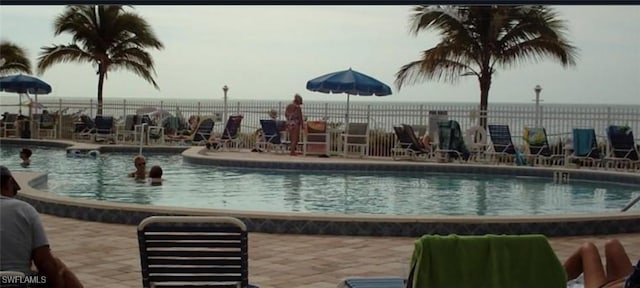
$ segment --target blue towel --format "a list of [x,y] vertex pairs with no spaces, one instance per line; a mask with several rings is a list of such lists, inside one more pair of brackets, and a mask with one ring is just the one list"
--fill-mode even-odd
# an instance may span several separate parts
[[595,136],[595,131],[592,129],[579,129],[575,128],[573,131],[573,144],[574,152],[576,156],[586,156],[590,154],[593,148],[597,148],[594,144],[596,143]]

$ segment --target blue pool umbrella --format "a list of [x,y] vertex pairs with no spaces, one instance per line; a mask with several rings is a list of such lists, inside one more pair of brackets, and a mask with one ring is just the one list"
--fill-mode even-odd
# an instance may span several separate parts
[[374,78],[349,68],[348,70],[341,71],[327,74],[308,81],[305,87],[310,91],[335,94],[342,93],[347,94],[347,105],[346,122],[348,125],[349,111],[349,101],[350,95],[369,96],[385,96],[393,94],[389,86]]
[[12,75],[8,76],[0,77],[0,91],[19,93],[34,94],[48,94],[52,91],[52,87],[48,84],[38,78],[26,75],[19,74],[17,75]]
[[0,77],[0,91],[18,93],[20,97],[20,104],[21,102],[22,94],[34,94],[36,98],[35,102],[37,103],[37,94],[48,94],[52,92],[52,87],[41,79],[26,75],[18,74],[16,75],[12,75]]

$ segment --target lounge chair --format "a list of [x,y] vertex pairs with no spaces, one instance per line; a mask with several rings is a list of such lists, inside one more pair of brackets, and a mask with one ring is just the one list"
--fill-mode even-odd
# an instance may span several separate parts
[[307,121],[305,127],[303,142],[303,156],[310,154],[329,155],[330,137],[327,128],[327,121]]
[[413,131],[411,126],[405,125],[407,126],[394,126],[393,128],[396,135],[397,141],[395,145],[391,150],[392,154],[392,158],[395,160],[406,158],[413,160],[417,160],[422,158],[426,159],[429,155],[429,151],[424,146],[418,139]]
[[633,133],[629,127],[612,125],[606,129],[609,148],[607,157],[605,157],[606,167],[634,168],[640,163],[639,156]]
[[241,123],[243,119],[243,115],[231,115],[228,119],[224,130],[220,139],[222,143],[222,149],[229,149],[233,148],[237,150],[239,146],[241,140],[240,135]]
[[122,142],[134,142],[138,138],[137,134],[135,130],[135,124],[136,115],[130,114],[132,115],[126,115],[122,126],[118,126],[117,133],[116,132],[118,141],[121,139]]
[[572,154],[568,157],[568,161],[575,162],[581,166],[589,166],[596,167],[601,164],[601,154],[597,142],[595,130],[591,128],[574,128],[573,131],[572,146],[573,150]]
[[89,116],[85,115],[80,115],[79,121],[74,123],[74,131],[72,135],[72,139],[74,140],[91,139],[93,133],[95,128],[95,123]]
[[516,155],[516,150],[511,137],[510,130],[508,125],[488,125],[489,134],[490,134],[491,143],[490,147],[491,151],[486,152],[497,162],[504,162],[513,163],[515,159]]
[[342,135],[344,147],[344,157],[348,157],[351,148],[358,148],[360,153],[358,154],[361,158],[369,155],[369,134],[368,123],[349,123],[346,129],[345,134]]
[[202,117],[198,123],[193,131],[188,135],[166,135],[165,141],[176,142],[184,144],[186,143],[197,144],[207,143],[212,136],[212,131],[215,125],[215,123],[212,117]]
[[438,155],[439,162],[449,162],[452,158],[465,161],[469,159],[470,154],[465,145],[464,140],[459,123],[454,120],[450,120],[446,121],[442,121],[438,123],[438,138],[439,142],[436,151],[436,155]]
[[247,229],[244,223],[238,219],[230,217],[184,216],[151,216],[140,222],[137,230],[141,265],[142,283],[144,288],[159,287],[256,287],[248,283],[248,238]]
[[528,152],[524,155],[530,160],[526,162],[545,165],[563,165],[564,154],[553,154],[550,148],[545,128],[534,128],[524,127],[523,137],[527,147]]
[[[436,235],[426,235],[416,240],[410,267],[411,267],[406,287],[410,288],[447,287],[484,287],[501,288],[526,287],[565,288],[567,284],[566,274],[562,265],[544,235],[498,235],[466,236],[450,235],[446,236]],[[396,276],[392,278],[354,278],[344,280],[344,283],[358,281],[359,285],[350,287],[365,288],[381,287],[392,288],[405,288]],[[387,281],[387,286],[380,286],[381,281]]]
[[114,122],[114,118],[111,116],[107,116],[97,115],[94,120],[95,126],[93,133],[93,140],[97,142],[99,138],[100,139],[111,139],[115,144],[116,140],[116,136]]
[[256,143],[256,149],[259,151],[265,150],[268,152],[272,150],[279,152],[285,152],[288,143],[283,142],[281,136],[280,130],[278,128],[276,120],[264,119],[260,121],[262,129],[262,133],[260,138]]
[[17,129],[15,125],[16,119],[17,121],[18,114],[11,113],[7,113],[4,118],[2,123],[3,137],[7,137],[10,135],[10,131],[16,137],[18,137],[17,133]]
[[38,118],[39,118],[38,134],[38,137],[42,137],[42,134],[45,134],[45,137],[55,139],[57,134],[56,123],[54,116],[55,115],[47,114],[40,114]]

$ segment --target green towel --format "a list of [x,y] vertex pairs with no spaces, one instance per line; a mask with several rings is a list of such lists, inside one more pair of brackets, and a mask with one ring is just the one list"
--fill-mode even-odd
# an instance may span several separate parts
[[496,235],[474,236],[460,236],[456,235],[442,236],[425,235],[416,241],[414,253],[412,258],[413,276],[413,288],[463,288],[467,287],[480,288],[566,288],[566,274],[559,260],[543,235]]

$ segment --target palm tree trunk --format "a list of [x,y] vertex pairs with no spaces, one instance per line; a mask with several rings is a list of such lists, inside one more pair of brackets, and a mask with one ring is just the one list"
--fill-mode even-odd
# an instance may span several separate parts
[[480,96],[480,124],[485,130],[487,126],[488,104],[488,100],[489,92],[491,84],[491,73],[483,73],[479,78],[481,95]]
[[103,87],[104,83],[105,73],[103,70],[102,64],[99,64],[98,71],[99,71],[98,92],[97,96],[98,104],[97,115],[102,115],[103,113]]

